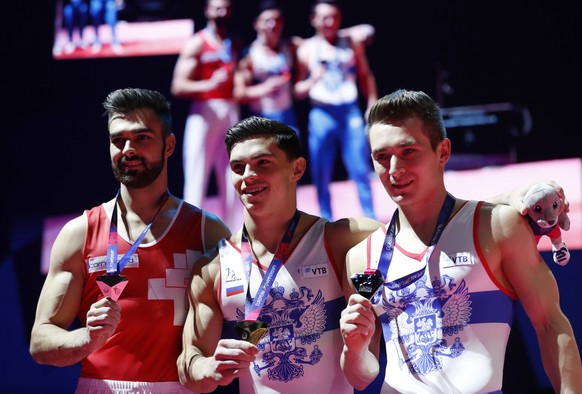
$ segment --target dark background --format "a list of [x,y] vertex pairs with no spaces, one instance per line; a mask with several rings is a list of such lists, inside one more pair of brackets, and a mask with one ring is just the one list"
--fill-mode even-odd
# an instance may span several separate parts
[[[527,161],[580,156],[580,148],[574,141],[581,129],[579,90],[581,86],[580,38],[580,5],[518,1],[471,2],[448,0],[429,0],[402,2],[378,0],[345,0],[343,24],[370,23],[376,27],[376,40],[367,50],[371,68],[375,74],[380,96],[400,87],[423,90],[434,97],[438,66],[447,71],[454,94],[445,96],[442,105],[447,107],[465,105],[509,102],[528,107],[534,119],[532,132],[515,140],[519,161]],[[8,195],[27,207],[26,213],[34,215],[49,215],[78,211],[109,198],[116,188],[109,170],[106,124],[101,103],[109,91],[124,87],[140,87],[158,89],[173,101],[174,130],[180,142],[188,106],[188,101],[171,98],[169,89],[176,56],[66,60],[54,61],[52,55],[54,2],[49,1],[37,2],[10,2],[18,10],[4,17],[14,26],[4,38],[10,48],[3,53],[5,118],[9,124],[4,136],[8,138],[6,167],[11,191]],[[285,0],[288,32],[304,36],[312,34],[308,19],[310,0]],[[256,0],[239,0],[234,2],[236,27],[244,39],[252,37],[251,18]],[[182,190],[181,145],[170,163],[170,185],[174,193],[180,195]],[[202,26],[202,0],[176,1]],[[490,139],[505,139],[502,130]]]
[[[3,138],[2,173],[4,182],[0,242],[2,274],[15,275],[6,279],[14,297],[4,302],[22,306],[17,312],[5,311],[3,340],[10,344],[0,376],[11,392],[32,392],[48,382],[65,375],[63,386],[70,388],[70,379],[62,369],[35,366],[26,352],[38,294],[45,278],[39,273],[41,225],[44,217],[80,212],[111,198],[117,187],[109,169],[108,139],[101,103],[109,92],[117,88],[139,87],[159,90],[172,101],[178,148],[170,163],[170,190],[180,197],[182,193],[181,140],[189,102],[170,97],[170,81],[177,56],[52,60],[55,1],[12,1],[4,5],[2,54]],[[345,0],[343,26],[369,22],[376,27],[376,38],[367,51],[371,68],[375,74],[380,97],[398,88],[421,89],[437,99],[446,107],[508,102],[528,108],[532,116],[533,127],[529,133],[510,133],[502,127],[486,136],[487,143],[504,150],[508,138],[519,162],[580,157],[581,112],[579,93],[581,87],[580,34],[580,2],[421,0],[417,1]],[[204,25],[202,0],[157,2],[134,1],[126,2],[150,19],[194,18],[197,28]],[[313,33],[308,20],[310,0],[284,0],[286,7],[287,33],[307,37]],[[253,37],[251,20],[257,0],[234,0],[236,32],[247,41]],[[513,378],[531,388],[537,383],[528,374],[527,358],[517,355],[511,369]],[[439,77],[452,87],[448,94],[436,88]],[[306,102],[298,103],[300,125],[305,121]],[[16,365],[25,371],[22,376],[9,374]],[[14,386],[6,384],[13,379],[21,383]],[[342,177],[342,167],[339,163],[337,177]],[[54,393],[67,390],[56,386]],[[574,265],[582,259],[572,256]],[[161,9],[143,7],[157,4]],[[517,364],[525,366],[519,370],[513,369]],[[16,332],[9,330],[14,321]]]

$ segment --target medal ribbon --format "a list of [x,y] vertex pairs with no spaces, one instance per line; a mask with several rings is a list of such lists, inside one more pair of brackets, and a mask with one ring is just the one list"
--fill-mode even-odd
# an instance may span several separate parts
[[137,239],[131,246],[129,250],[125,253],[119,261],[117,260],[118,254],[118,247],[117,242],[118,238],[117,223],[117,205],[120,191],[118,190],[115,198],[115,202],[110,224],[110,228],[108,240],[106,268],[108,275],[120,274],[139,245],[151,227],[157,216],[169,197],[169,193],[166,191],[163,200],[152,219]]
[[[439,214],[436,226],[428,247],[425,257],[425,266],[417,271],[391,282],[387,282],[386,285],[389,289],[394,290],[400,289],[405,287],[417,280],[423,275],[425,269],[428,264],[432,253],[444,229],[449,218],[453,211],[455,203],[455,198],[447,193],[445,200]],[[396,209],[391,219],[385,238],[383,247],[380,258],[378,268],[386,281],[389,266],[392,258],[395,242],[395,235],[396,229],[395,220],[398,215],[398,209]]]
[[227,64],[231,62],[232,46],[232,42],[231,38],[227,37],[222,40],[222,48],[218,48],[218,41],[215,36],[215,33],[208,27],[204,28],[206,34],[212,38],[215,44],[216,44],[214,48],[217,54],[223,63]]
[[256,295],[253,300],[250,295],[250,278],[252,266],[252,253],[251,246],[248,240],[248,234],[245,226],[243,225],[241,240],[241,249],[242,259],[247,279],[247,290],[245,306],[245,320],[256,321],[271,289],[278,272],[282,265],[286,253],[288,249],[300,218],[300,213],[297,209],[287,228],[268,268],[264,276]]
[[231,61],[232,46],[231,39],[227,38],[223,40],[223,46],[224,46],[223,50],[219,51],[219,55],[221,59],[224,63],[230,63]]

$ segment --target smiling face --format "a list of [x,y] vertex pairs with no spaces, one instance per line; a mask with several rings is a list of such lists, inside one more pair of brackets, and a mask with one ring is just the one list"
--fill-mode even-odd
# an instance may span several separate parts
[[164,169],[167,158],[172,154],[175,143],[175,135],[164,136],[160,119],[154,112],[148,109],[134,111],[127,115],[121,115],[113,116],[109,122],[110,152],[112,167],[114,175],[118,181],[128,187],[135,188],[142,188],[148,186],[158,178]]
[[306,164],[304,158],[289,159],[283,150],[276,145],[274,137],[266,136],[258,136],[236,143],[233,147],[230,154],[230,163],[232,183],[245,209],[251,214],[275,214],[289,205],[296,205],[296,187],[298,181],[304,173]]
[[376,123],[370,127],[369,138],[375,172],[377,173],[385,189],[394,202],[400,205],[405,205],[421,201],[426,201],[442,184],[444,166],[450,156],[450,141],[445,139],[438,143],[435,151],[431,146],[428,136],[423,132],[422,123],[417,117],[409,117],[400,122],[390,124]]

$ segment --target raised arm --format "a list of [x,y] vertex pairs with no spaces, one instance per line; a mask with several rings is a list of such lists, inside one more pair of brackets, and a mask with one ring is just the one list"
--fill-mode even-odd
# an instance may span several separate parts
[[564,212],[569,212],[569,203],[565,195],[563,188],[556,182],[552,180],[545,181],[540,181],[518,187],[510,191],[488,198],[487,201],[496,204],[509,205],[515,209],[523,215],[527,214],[527,208],[523,202],[523,198],[530,187],[537,183],[546,183],[555,189],[564,203]]
[[375,29],[373,25],[369,24],[359,24],[347,27],[338,30],[338,37],[349,37],[352,41],[361,43],[364,45],[371,45],[374,39],[375,35]]
[[378,97],[375,77],[369,66],[364,46],[361,42],[352,40],[352,45],[356,59],[357,75],[359,88],[366,101],[366,120],[369,108],[377,101]]
[[216,253],[204,255],[195,265],[189,293],[190,305],[183,333],[183,349],[177,361],[178,371],[181,383],[195,392],[210,392],[214,390],[220,385],[227,385],[234,379],[244,373],[248,373],[249,364],[253,361],[258,350],[255,346],[247,342],[231,339],[220,339],[223,326],[223,316],[217,299],[218,283],[220,276],[220,265],[219,258]]
[[543,365],[555,391],[559,393],[572,392],[582,392],[582,368],[578,348],[570,322],[561,310],[558,286],[551,271],[538,253],[534,236],[526,221],[514,209],[499,205],[493,208],[491,223],[492,230],[490,235],[499,247],[499,257],[501,261],[501,269],[509,285],[516,293],[537,334]]
[[120,306],[109,298],[102,299],[93,304],[87,314],[86,326],[72,331],[67,331],[77,315],[81,300],[84,281],[82,252],[84,245],[87,224],[85,216],[80,216],[65,225],[56,239],[51,252],[50,268],[39,298],[34,325],[31,333],[30,354],[38,363],[56,366],[68,366],[78,362],[103,345],[108,338],[114,333],[120,318]]
[[[349,37],[352,41],[360,42],[364,45],[371,45],[375,37],[375,29],[373,25],[369,24],[359,24],[339,29],[337,33],[338,37]],[[306,39],[298,36],[292,36],[291,39],[292,43],[297,47]]]

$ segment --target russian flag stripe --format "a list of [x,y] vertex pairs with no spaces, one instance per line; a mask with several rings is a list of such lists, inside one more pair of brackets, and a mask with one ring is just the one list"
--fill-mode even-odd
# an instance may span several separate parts
[[232,296],[238,294],[243,293],[244,289],[243,285],[241,285],[232,287],[226,289],[226,296]]

